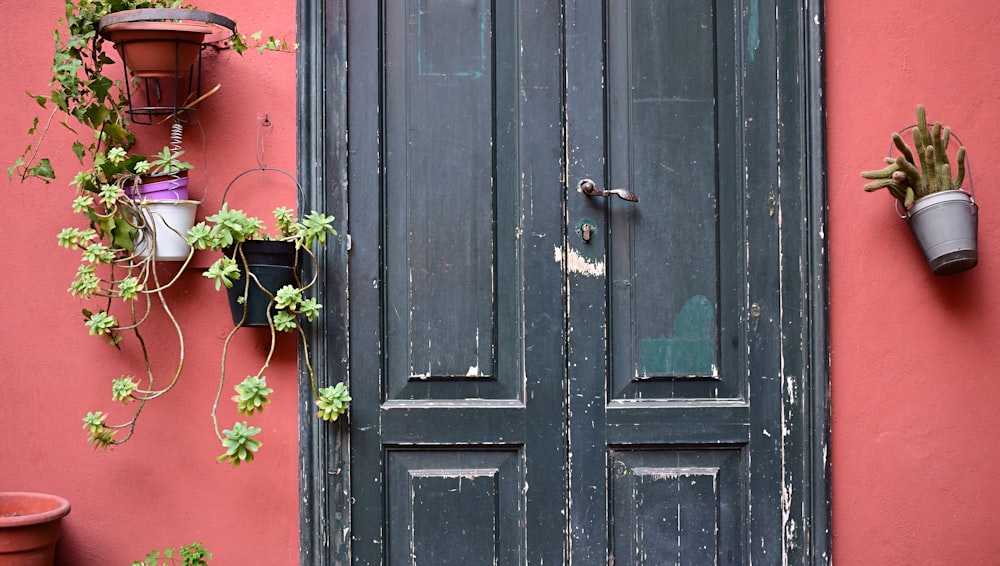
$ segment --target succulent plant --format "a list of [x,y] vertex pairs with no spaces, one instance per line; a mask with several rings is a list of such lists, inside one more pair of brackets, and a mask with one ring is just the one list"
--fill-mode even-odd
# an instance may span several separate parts
[[881,170],[863,171],[861,176],[872,181],[864,186],[865,191],[870,192],[885,188],[908,210],[917,199],[939,191],[959,189],[965,177],[966,169],[966,151],[964,146],[959,148],[956,155],[956,175],[952,178],[951,165],[947,151],[951,135],[950,129],[937,122],[928,128],[925,107],[919,104],[916,108],[917,124],[912,129],[915,151],[904,141],[899,133],[893,133],[892,142],[901,155],[884,158],[887,166]]

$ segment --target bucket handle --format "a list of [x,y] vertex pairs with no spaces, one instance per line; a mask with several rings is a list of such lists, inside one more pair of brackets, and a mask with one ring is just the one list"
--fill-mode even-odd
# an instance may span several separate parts
[[260,166],[246,170],[236,175],[227,186],[222,195],[222,203],[225,203],[229,192],[237,180],[250,173],[271,171],[283,174],[291,180],[296,185],[296,215],[301,218],[303,206],[303,188],[296,178],[288,172],[282,169],[278,168],[264,166]]
[[[966,177],[968,181],[970,189],[970,205],[975,209],[977,206],[975,199],[975,191],[972,177],[971,162],[967,153],[965,160],[966,164]],[[908,214],[899,210],[899,201],[894,198],[894,207],[898,216],[902,219],[908,219]],[[899,130],[897,133],[901,135],[905,132],[917,127],[916,123]],[[891,140],[889,144],[888,156],[892,158],[895,145]],[[950,136],[955,138],[961,147],[965,145],[956,133],[951,132]]]

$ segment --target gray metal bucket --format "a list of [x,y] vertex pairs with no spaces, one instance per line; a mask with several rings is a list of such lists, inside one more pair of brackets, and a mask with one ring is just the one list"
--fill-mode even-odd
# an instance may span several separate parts
[[961,190],[947,190],[931,194],[916,201],[906,214],[910,228],[921,247],[926,259],[935,275],[949,275],[959,273],[972,268],[978,263],[977,238],[978,222],[978,207],[969,194]]

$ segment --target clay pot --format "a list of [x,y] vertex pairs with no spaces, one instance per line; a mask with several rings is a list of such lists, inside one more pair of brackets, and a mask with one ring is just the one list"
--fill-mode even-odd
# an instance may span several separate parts
[[52,566],[54,559],[55,545],[60,536],[61,519],[70,512],[70,503],[65,499],[54,495],[24,492],[0,492],[0,566]]
[[212,30],[208,25],[193,23],[147,21],[115,23],[107,26],[102,30],[102,34],[113,42],[117,51],[121,54],[129,71],[136,77],[145,78],[182,77],[197,59],[204,39]]

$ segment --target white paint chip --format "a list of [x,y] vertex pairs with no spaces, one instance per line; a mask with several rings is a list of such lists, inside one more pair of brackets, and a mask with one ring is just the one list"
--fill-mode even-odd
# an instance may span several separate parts
[[[605,277],[605,262],[587,258],[582,255],[575,249],[569,248],[568,252],[565,256],[566,265],[564,267],[568,273],[573,273],[591,277]],[[560,246],[554,246],[554,260],[558,263],[563,263],[564,257]]]

